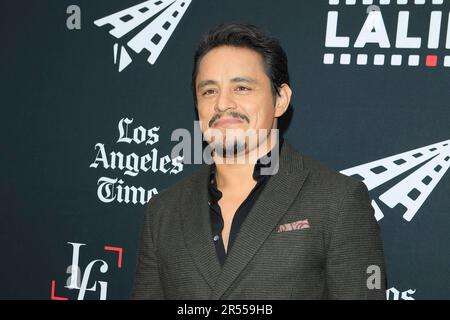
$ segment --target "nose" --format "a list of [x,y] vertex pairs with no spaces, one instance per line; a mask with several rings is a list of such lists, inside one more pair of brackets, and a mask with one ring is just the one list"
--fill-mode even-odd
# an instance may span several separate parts
[[221,91],[219,95],[214,108],[216,112],[223,112],[229,109],[235,109],[236,107],[235,101],[234,101],[229,93],[225,91]]

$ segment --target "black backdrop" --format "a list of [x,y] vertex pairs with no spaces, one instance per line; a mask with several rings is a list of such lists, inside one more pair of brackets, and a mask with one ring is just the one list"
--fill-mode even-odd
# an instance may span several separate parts
[[[147,62],[148,51],[137,53],[126,44],[138,32],[158,17],[151,17],[141,27],[119,39],[108,33],[112,26],[96,26],[93,21],[144,2],[139,0],[48,0],[44,1],[3,1],[0,5],[2,15],[1,24],[1,161],[2,173],[0,195],[2,256],[0,298],[48,299],[61,297],[76,299],[81,290],[65,288],[68,268],[72,263],[74,243],[82,243],[79,254],[80,276],[87,275],[85,269],[92,260],[101,259],[108,265],[108,271],[102,274],[100,261],[92,267],[88,284],[89,289],[98,281],[96,291],[87,291],[84,299],[100,299],[100,281],[107,284],[107,299],[127,299],[131,292],[139,231],[143,215],[144,204],[122,201],[103,202],[98,194],[102,179],[122,179],[117,185],[160,191],[196,170],[196,165],[184,165],[180,172],[142,171],[133,176],[118,168],[105,167],[101,161],[93,168],[101,143],[107,155],[112,151],[141,156],[158,152],[154,159],[162,160],[176,143],[170,140],[171,132],[180,127],[193,132],[195,115],[190,86],[193,53],[200,37],[208,28],[220,22],[233,21],[255,24],[279,37],[288,55],[293,92],[294,113],[286,137],[300,151],[339,171],[424,147],[420,161],[372,189],[371,195],[384,216],[380,219],[388,269],[388,299],[419,299],[450,298],[450,177],[448,167],[450,128],[450,51],[446,44],[450,6],[450,1],[397,1],[374,1],[371,10],[380,10],[390,42],[390,48],[382,48],[376,43],[367,43],[362,49],[353,46],[368,16],[369,1],[337,1],[201,0],[185,1],[185,12],[173,20],[179,22],[153,65]],[[390,208],[379,196],[423,169],[438,183],[427,192],[420,191],[425,198],[408,222],[403,216],[407,206],[399,205]],[[155,133],[160,140],[154,144],[118,142],[120,119],[130,119],[129,132],[140,126]],[[422,37],[421,48],[396,48],[398,14],[401,10],[409,12],[408,37]],[[327,47],[325,42],[329,11],[338,11],[337,36],[349,36],[349,47]],[[442,12],[438,48],[427,47],[431,11]],[[114,46],[125,50],[132,62],[119,72],[114,60]],[[71,4],[80,8],[80,29],[70,29],[77,11],[66,11]],[[183,1],[147,1],[165,7],[161,15]],[[401,65],[391,65],[391,55],[402,55]],[[408,191],[396,194],[399,199],[418,197]],[[367,64],[357,64],[357,54],[367,54]],[[383,167],[387,170],[390,159],[364,168]],[[425,165],[441,157],[440,169]],[[374,63],[375,54],[384,55],[384,64]],[[324,63],[324,54],[333,54],[333,63]],[[410,189],[422,190],[421,186],[409,183]],[[349,64],[341,54],[351,54]],[[438,143],[435,150],[429,146]]]

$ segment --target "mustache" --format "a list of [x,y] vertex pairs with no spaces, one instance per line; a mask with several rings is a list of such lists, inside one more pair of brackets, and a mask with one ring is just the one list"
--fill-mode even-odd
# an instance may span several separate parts
[[208,123],[208,126],[211,127],[214,123],[225,115],[227,115],[233,118],[240,119],[246,121],[248,124],[250,120],[249,119],[247,116],[234,111],[229,111],[231,112],[215,114],[210,120]]

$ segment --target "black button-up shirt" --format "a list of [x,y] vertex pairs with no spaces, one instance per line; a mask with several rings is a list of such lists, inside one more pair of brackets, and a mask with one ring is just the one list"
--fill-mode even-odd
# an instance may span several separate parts
[[[209,185],[209,199],[208,203],[210,208],[210,212],[212,231],[212,238],[214,242],[216,251],[220,264],[223,265],[227,255],[231,250],[232,246],[243,223],[265,185],[270,177],[270,175],[261,175],[261,167],[270,167],[271,162],[266,163],[262,163],[260,157],[257,161],[254,167],[253,178],[256,182],[256,184],[247,197],[238,208],[233,218],[228,241],[227,251],[225,251],[224,243],[222,239],[222,232],[224,225],[221,209],[218,202],[222,197],[222,192],[217,188],[216,175],[216,167],[214,163],[210,166]],[[280,139],[279,147],[281,148],[283,143],[283,139]],[[270,160],[271,151],[267,154]]]

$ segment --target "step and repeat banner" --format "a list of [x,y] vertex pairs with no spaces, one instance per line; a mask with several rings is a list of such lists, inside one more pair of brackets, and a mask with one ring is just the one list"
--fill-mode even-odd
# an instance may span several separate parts
[[202,35],[210,28],[222,22],[238,22],[254,24],[279,38],[288,55],[293,99],[293,112],[285,136],[299,152],[319,160],[330,168],[363,181],[369,189],[376,218],[382,230],[388,275],[387,298],[391,300],[450,299],[450,65],[450,0],[221,0],[62,0],[28,1],[2,1],[1,40],[1,167],[1,299],[128,299],[132,288],[138,241],[145,205],[150,198],[198,169],[197,165],[183,163],[182,157],[171,157],[171,150],[178,143],[170,138],[176,129],[195,135],[199,132],[190,81],[194,51]]

